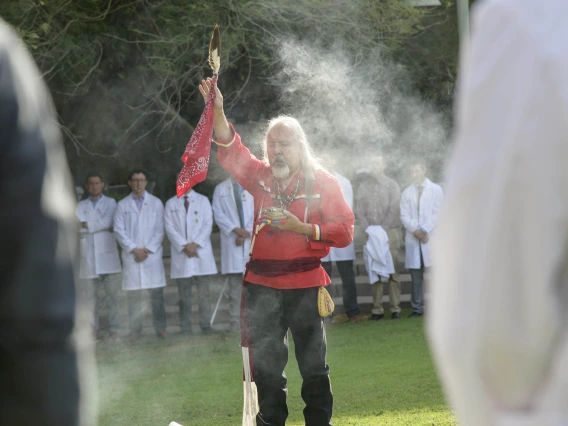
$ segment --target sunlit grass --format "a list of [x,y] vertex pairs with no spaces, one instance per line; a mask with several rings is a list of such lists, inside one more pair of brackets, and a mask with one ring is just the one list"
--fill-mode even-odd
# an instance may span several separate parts
[[[97,345],[97,355],[99,379],[99,425],[167,426],[172,419],[185,426],[240,425],[242,412],[242,379],[239,340],[235,334],[187,338],[175,335],[162,342],[150,336],[134,344],[102,342]],[[403,319],[396,321],[369,322],[337,324],[328,327],[328,358],[335,401],[333,422],[335,426],[418,425],[457,425],[456,420],[446,406],[431,360],[424,334],[422,319]],[[300,395],[301,379],[292,349],[287,369],[289,393],[288,402],[290,414],[287,424],[294,426],[304,425],[302,411],[304,405]]]

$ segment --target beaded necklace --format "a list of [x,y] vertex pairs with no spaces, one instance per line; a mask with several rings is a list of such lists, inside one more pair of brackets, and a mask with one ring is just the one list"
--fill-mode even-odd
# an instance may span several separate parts
[[287,196],[284,191],[281,190],[280,185],[280,181],[276,179],[276,186],[277,190],[276,199],[278,200],[280,208],[287,210],[292,202],[296,197],[297,194],[300,187],[300,179],[298,179],[296,183],[295,187],[290,196]]

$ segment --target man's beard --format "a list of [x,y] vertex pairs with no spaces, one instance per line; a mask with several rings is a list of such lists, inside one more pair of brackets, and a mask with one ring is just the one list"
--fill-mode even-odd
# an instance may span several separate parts
[[[284,179],[288,177],[290,173],[290,169],[285,160],[283,157],[276,157],[271,167],[274,178],[275,177],[278,179]],[[275,164],[278,163],[278,165]]]

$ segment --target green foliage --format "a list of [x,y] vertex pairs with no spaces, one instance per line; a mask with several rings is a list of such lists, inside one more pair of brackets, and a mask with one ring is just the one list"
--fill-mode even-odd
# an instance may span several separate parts
[[[202,109],[202,102],[196,88],[200,80],[212,74],[207,64],[207,48],[213,24],[220,23],[222,35],[222,78],[220,83],[225,95],[227,113],[237,121],[261,120],[280,111],[279,94],[271,79],[279,70],[278,45],[290,39],[329,48],[340,45],[358,64],[365,60],[369,67],[384,54],[396,57],[414,74],[421,91],[446,106],[452,99],[442,94],[451,90],[455,73],[454,51],[443,46],[432,48],[427,39],[421,44],[417,38],[448,18],[446,11],[414,8],[399,0],[303,0],[287,1],[213,0],[205,2],[194,0],[80,0],[2,0],[0,15],[15,26],[33,54],[51,89],[60,118],[72,171],[77,178],[91,168],[101,169],[112,183],[122,183],[127,170],[136,165],[153,170],[158,174],[158,189],[170,185],[181,164],[179,158]],[[440,54],[444,64],[438,64],[434,56]],[[425,72],[434,77],[420,78]]]

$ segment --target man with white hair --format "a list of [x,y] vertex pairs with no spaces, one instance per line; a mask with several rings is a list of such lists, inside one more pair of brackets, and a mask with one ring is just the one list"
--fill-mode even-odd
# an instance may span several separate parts
[[[325,326],[318,310],[318,287],[330,285],[330,279],[321,265],[321,259],[328,254],[331,246],[344,247],[350,244],[353,238],[354,215],[344,200],[339,183],[314,160],[308,141],[298,121],[291,117],[281,116],[270,121],[264,140],[264,161],[257,159],[241,142],[240,137],[228,123],[223,111],[223,98],[215,85],[214,117],[215,141],[219,146],[218,160],[254,198],[255,216],[260,219],[262,208],[282,208],[286,219],[257,224],[253,237],[251,257],[245,274],[243,291],[246,308],[240,315],[245,315],[247,328],[241,332],[249,338],[249,350],[252,354],[252,371],[258,392],[259,411],[256,424],[284,425],[288,414],[286,402],[287,390],[284,371],[288,358],[288,329],[292,332],[298,364],[303,379],[302,396],[306,405],[304,413],[306,426],[329,426],[332,414],[333,399],[326,356]],[[201,83],[200,90],[206,100],[211,89],[211,79]]]

